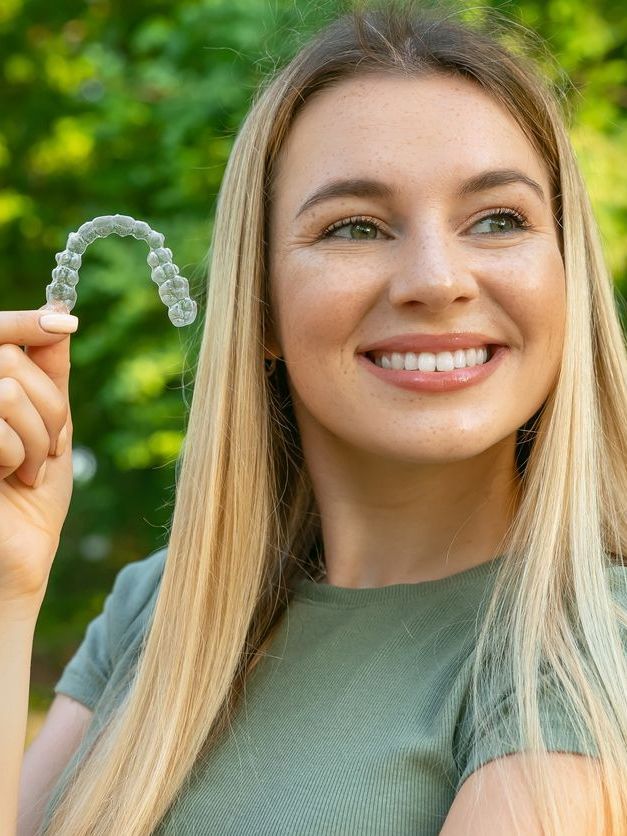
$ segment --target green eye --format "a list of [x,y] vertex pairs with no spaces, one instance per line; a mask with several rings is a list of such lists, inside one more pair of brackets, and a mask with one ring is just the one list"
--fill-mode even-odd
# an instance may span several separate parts
[[497,234],[514,232],[526,228],[526,224],[524,218],[517,213],[510,211],[499,211],[483,218],[476,222],[471,229],[482,227],[484,228],[479,230],[479,234]]
[[[356,241],[365,240],[377,240],[379,232],[383,231],[377,222],[366,217],[351,217],[337,222],[323,232],[320,238],[339,238]],[[529,228],[526,218],[518,211],[511,209],[502,209],[491,213],[475,222],[470,229],[478,228],[478,234],[482,235],[505,234],[523,230]]]
[[349,225],[353,228],[350,236],[354,239],[367,239],[376,238],[377,230],[372,223],[357,223]]
[[[377,234],[381,229],[379,225],[373,221],[366,218],[355,217],[342,220],[334,224],[325,231],[321,237],[326,238],[341,238],[349,240],[377,240]],[[348,230],[348,234],[336,234],[341,230]]]

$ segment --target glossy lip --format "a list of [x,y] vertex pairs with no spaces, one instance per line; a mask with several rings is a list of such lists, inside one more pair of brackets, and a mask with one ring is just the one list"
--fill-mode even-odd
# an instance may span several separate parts
[[423,391],[437,393],[461,389],[474,385],[488,378],[503,361],[509,351],[508,346],[496,345],[492,344],[493,353],[489,360],[484,364],[462,369],[455,369],[449,372],[421,372],[417,370],[403,370],[385,369],[378,366],[364,354],[357,355],[357,361],[373,374],[383,381],[411,391]]
[[385,353],[397,352],[402,353],[412,352],[416,353],[425,352],[437,353],[444,351],[453,351],[465,348],[476,348],[484,346],[499,346],[506,345],[493,337],[485,334],[474,332],[455,332],[444,334],[427,334],[405,333],[358,348],[357,353],[362,354],[371,353],[377,351]]

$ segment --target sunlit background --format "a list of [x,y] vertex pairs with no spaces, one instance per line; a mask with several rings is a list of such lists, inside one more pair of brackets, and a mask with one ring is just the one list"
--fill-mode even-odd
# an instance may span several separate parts
[[[171,324],[146,265],[146,246],[140,242],[112,237],[94,243],[84,257],[78,288],[79,331],[72,338],[71,402],[74,427],[74,494],[34,639],[28,745],[53,697],[52,689],[91,621],[100,611],[119,569],[164,545],[174,496],[176,458],[183,440],[185,408],[191,397],[193,364],[204,313],[206,260],[216,196],[232,142],[259,81],[291,56],[302,41],[345,4],[294,0],[54,0],[0,0],[0,296],[4,310],[35,309],[43,305],[56,251],[63,249],[69,232],[99,214],[130,214],[162,232],[200,310],[194,325],[178,329]],[[622,317],[627,278],[626,47],[624,4],[607,0],[525,0],[505,3],[481,3],[542,35],[556,60],[543,59],[546,72],[561,85],[571,117],[571,135],[584,172],[601,228]]]

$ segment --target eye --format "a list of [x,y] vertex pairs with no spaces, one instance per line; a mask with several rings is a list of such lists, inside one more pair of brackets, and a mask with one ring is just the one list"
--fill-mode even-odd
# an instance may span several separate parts
[[[318,240],[329,238],[342,238],[346,240],[377,240],[379,233],[384,231],[381,225],[373,218],[366,216],[355,216],[348,218],[342,219],[329,226],[319,235]],[[505,234],[531,228],[522,210],[503,208],[491,212],[478,220],[472,225],[471,229],[483,226],[478,235]],[[341,230],[347,234],[337,234]]]
[[519,210],[502,208],[492,212],[475,222],[471,228],[484,227],[477,233],[481,235],[490,234],[501,234],[514,232],[530,228],[530,226],[524,214]]
[[[376,240],[378,232],[383,232],[381,225],[373,219],[366,216],[356,216],[344,219],[336,222],[324,230],[319,237],[320,239],[333,237],[334,238],[342,238],[348,240]],[[344,229],[349,231],[347,235],[335,235],[334,233]]]

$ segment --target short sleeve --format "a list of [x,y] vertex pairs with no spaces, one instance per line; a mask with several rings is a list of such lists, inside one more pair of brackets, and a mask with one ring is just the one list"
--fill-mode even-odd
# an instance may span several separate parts
[[[509,692],[501,696],[489,713],[481,733],[473,726],[469,712],[463,720],[459,735],[462,742],[459,760],[459,777],[456,789],[457,794],[466,779],[480,767],[497,758],[524,750],[515,721],[517,717],[514,695]],[[539,690],[540,723],[546,746],[548,751],[595,755],[596,748],[589,735],[581,733],[571,721],[571,713],[565,709],[564,702],[557,699],[556,691],[548,686],[547,682],[541,679]]]
[[73,656],[67,664],[54,688],[54,692],[68,695],[93,711],[110,680],[116,664],[123,654],[126,646],[133,640],[144,622],[148,604],[154,599],[162,573],[167,552],[165,548],[141,560],[130,563],[123,567],[116,576],[111,592],[107,595],[101,613],[89,623],[82,642]]
[[[461,716],[456,734],[455,756],[458,765],[459,777],[456,789],[457,794],[466,779],[480,767],[497,758],[523,751],[524,747],[518,733],[515,699],[512,693],[503,689],[489,710],[486,722],[479,730],[467,705]],[[538,697],[539,701],[540,723],[547,751],[573,753],[594,756],[599,753],[589,731],[579,729],[572,719],[572,712],[568,710],[565,699],[551,676],[540,676]],[[615,601],[623,608],[627,607],[627,570],[622,567],[611,567],[609,574],[610,590]],[[619,618],[619,631],[627,658],[627,636]]]

